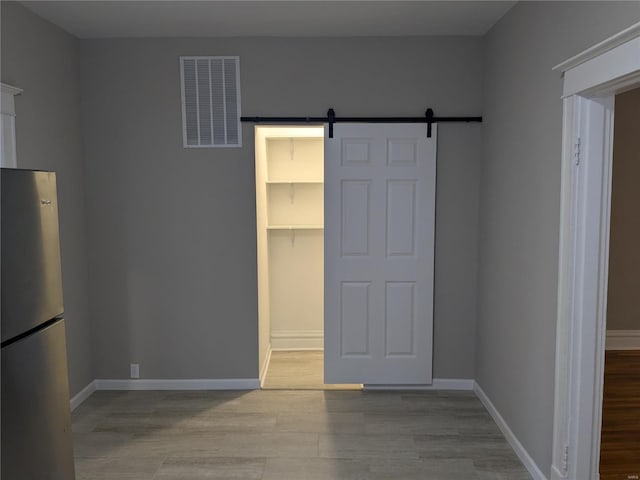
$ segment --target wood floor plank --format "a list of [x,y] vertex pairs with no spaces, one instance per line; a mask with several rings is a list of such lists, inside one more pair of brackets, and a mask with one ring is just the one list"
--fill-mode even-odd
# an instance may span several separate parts
[[102,458],[77,458],[76,463],[76,480],[114,480],[118,479],[131,480],[151,480],[165,459],[161,457],[141,458]]
[[365,424],[364,415],[360,413],[333,413],[323,411],[317,412],[299,414],[295,412],[282,413],[278,414],[275,430],[281,432],[293,432],[302,433],[306,432],[325,433],[343,433],[360,434],[365,433]]
[[640,478],[640,351],[610,351],[605,353],[605,366],[600,463],[601,480],[627,480],[631,478]]
[[246,458],[204,457],[169,457],[162,465],[152,480],[192,480],[209,479],[228,480],[232,479],[243,480],[262,480],[266,462],[264,458]]
[[301,459],[295,459],[286,458],[273,458],[267,459],[267,462],[262,480],[298,480],[302,479],[309,480],[370,480],[368,461],[361,459],[329,459],[323,458]]
[[413,439],[412,435],[366,435],[344,434],[321,434],[319,440],[319,456],[326,458],[377,458],[381,456],[388,458],[419,458]]

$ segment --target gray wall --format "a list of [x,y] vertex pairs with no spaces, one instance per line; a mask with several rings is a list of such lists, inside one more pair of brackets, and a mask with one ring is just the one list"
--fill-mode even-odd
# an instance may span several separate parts
[[[182,149],[178,55],[239,55],[241,59],[242,105],[244,115],[323,115],[330,106],[345,115],[421,115],[429,105],[439,114],[461,115],[479,114],[482,106],[482,43],[480,38],[304,38],[84,40],[81,49],[82,107],[87,153],[91,310],[93,321],[96,378],[128,378],[130,362],[140,363],[142,378],[257,378],[257,295],[253,126],[245,124],[243,149]],[[478,187],[482,127],[478,125],[441,125],[439,138],[436,254],[435,377],[474,378]]]
[[1,81],[24,89],[24,93],[16,97],[16,127],[18,167],[57,171],[62,264],[70,387],[72,396],[94,379],[91,362],[90,326],[88,308],[86,227],[85,218],[85,184],[83,150],[80,120],[78,41],[57,27],[33,14],[19,4],[2,1],[1,6]]
[[552,442],[560,190],[562,79],[551,67],[616,32],[640,20],[640,2],[526,2],[518,4],[504,16],[486,37],[484,108],[485,119],[480,211],[477,368],[476,379],[521,442],[545,474],[550,472]]
[[611,204],[610,247],[607,310],[607,330],[640,330],[640,298],[637,293],[640,282],[640,218],[638,211],[640,200],[640,135],[638,135],[640,119],[640,87],[616,96],[615,111],[612,192]]

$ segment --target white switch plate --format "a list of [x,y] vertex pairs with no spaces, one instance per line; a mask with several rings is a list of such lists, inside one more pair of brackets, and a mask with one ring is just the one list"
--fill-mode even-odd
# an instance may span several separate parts
[[133,378],[140,378],[139,369],[139,364],[130,364],[130,377]]

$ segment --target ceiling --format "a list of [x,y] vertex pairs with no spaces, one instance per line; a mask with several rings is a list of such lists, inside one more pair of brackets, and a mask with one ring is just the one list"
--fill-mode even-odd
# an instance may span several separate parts
[[329,1],[305,0],[290,1],[276,0],[190,1],[23,1],[22,3],[34,12],[80,38],[147,37],[288,36],[403,36],[426,35],[483,35],[517,2],[511,1],[402,1],[335,0]]

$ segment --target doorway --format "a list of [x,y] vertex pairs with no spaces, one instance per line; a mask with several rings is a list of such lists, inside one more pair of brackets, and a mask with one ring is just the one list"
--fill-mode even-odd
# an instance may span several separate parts
[[640,478],[640,299],[637,294],[640,283],[640,221],[637,208],[640,203],[640,139],[638,132],[638,113],[640,109],[640,87],[615,96],[615,111],[616,117],[614,129],[609,252],[609,274],[608,278],[606,332],[601,444],[600,453],[600,480],[614,480],[618,478]]
[[307,127],[293,126],[257,126],[255,134],[256,142],[256,196],[258,257],[259,335],[260,381],[263,389],[315,389],[360,388],[361,385],[325,385],[324,380],[324,126]]

